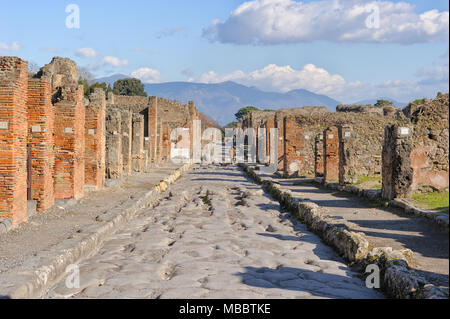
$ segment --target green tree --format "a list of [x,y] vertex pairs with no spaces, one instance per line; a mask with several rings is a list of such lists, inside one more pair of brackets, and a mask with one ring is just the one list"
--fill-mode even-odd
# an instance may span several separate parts
[[387,105],[393,105],[393,102],[386,100],[377,100],[377,103],[373,105],[375,106],[378,107],[383,107]]
[[114,84],[114,90],[118,90],[116,91],[120,94],[117,95],[134,96],[147,96],[147,94],[144,89],[143,85],[139,79],[131,78],[127,78],[129,79],[124,79],[116,81]]
[[258,111],[260,110],[256,107],[252,106],[246,106],[248,107],[241,108],[235,115],[236,119],[239,121],[246,115],[250,112],[253,111]]
[[236,128],[238,123],[239,122],[231,122],[224,126],[224,128]]

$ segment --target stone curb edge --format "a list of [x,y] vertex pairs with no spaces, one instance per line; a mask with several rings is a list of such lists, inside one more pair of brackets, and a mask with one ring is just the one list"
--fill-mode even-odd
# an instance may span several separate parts
[[88,257],[99,248],[102,243],[122,227],[135,217],[137,212],[143,208],[147,207],[157,201],[160,194],[166,191],[170,185],[174,183],[181,177],[183,172],[187,171],[191,167],[191,163],[182,166],[169,176],[163,180],[130,207],[97,229],[77,243],[71,248],[63,250],[47,264],[41,266],[36,270],[32,274],[25,282],[10,288],[10,292],[2,293],[12,299],[39,299],[51,285],[58,281],[65,273],[67,266],[75,264],[81,260]]
[[[398,198],[385,203],[391,206],[400,208],[404,210],[406,214],[415,215],[413,216],[423,217],[443,228],[449,230],[449,215],[419,208],[406,201],[403,199],[398,199]],[[323,178],[314,178],[314,183],[321,185],[331,190],[349,193],[362,197],[372,201],[381,200],[381,190],[365,189],[361,188],[355,185],[347,185],[343,186],[336,183],[331,183],[323,182]]]
[[295,217],[308,226],[308,228],[321,237],[324,242],[332,247],[350,263],[358,266],[363,274],[368,264],[377,264],[380,269],[380,283],[383,291],[387,296],[397,299],[449,299],[448,291],[437,287],[429,283],[419,274],[407,265],[413,261],[413,253],[410,249],[400,250],[394,250],[390,247],[376,248],[370,247],[369,242],[364,234],[350,231],[346,224],[341,221],[336,221],[326,215],[328,210],[313,203],[294,199],[289,192],[280,190],[279,185],[263,179],[249,167],[244,164],[239,164],[246,174],[256,182],[263,185],[264,189],[293,213]]

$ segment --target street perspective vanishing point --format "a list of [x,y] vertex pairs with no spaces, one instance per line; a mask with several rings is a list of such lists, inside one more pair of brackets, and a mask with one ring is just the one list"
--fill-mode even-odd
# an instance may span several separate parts
[[296,310],[307,299],[409,299],[449,299],[449,10],[447,1],[285,0],[193,1],[57,1],[46,0],[23,3],[5,2],[0,13],[0,299],[53,299],[153,299],[155,310],[162,298],[172,301],[162,311],[175,318],[280,317],[282,308]]

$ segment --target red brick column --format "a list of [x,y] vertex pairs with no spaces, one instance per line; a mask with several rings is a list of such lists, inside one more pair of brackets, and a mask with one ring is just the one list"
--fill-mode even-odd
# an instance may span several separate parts
[[301,175],[304,164],[304,156],[300,155],[300,150],[305,147],[305,141],[303,132],[303,128],[298,127],[297,122],[295,117],[285,117],[283,126],[284,128],[284,164],[283,169],[284,175],[286,178],[299,176],[299,171]]
[[54,110],[51,101],[52,96],[50,83],[40,79],[30,79],[28,82],[28,99],[27,103],[28,113],[28,145],[30,145],[32,162],[31,163],[31,198],[37,201],[37,211],[40,212],[47,210],[54,205],[54,187],[53,172],[55,159],[53,130],[54,132]]
[[64,199],[73,198],[78,199],[84,196],[85,166],[85,109],[83,105],[83,86],[62,88],[64,99],[55,105],[55,198],[60,199]]
[[324,182],[337,182],[339,178],[339,148],[338,129],[335,127],[329,127],[324,132]]
[[105,127],[106,105],[106,99],[104,91],[100,88],[96,88],[89,98],[91,103],[86,108],[85,131],[85,185],[92,186],[100,190],[103,186],[105,174]]
[[0,218],[7,218],[12,219],[13,226],[27,220],[27,107],[26,103],[27,99],[28,79],[28,63],[20,58],[14,57],[0,57]]
[[151,149],[150,158],[152,163],[158,163],[157,157],[158,145],[158,99],[155,97],[150,97],[149,101],[148,114],[148,132],[150,140],[150,151]]

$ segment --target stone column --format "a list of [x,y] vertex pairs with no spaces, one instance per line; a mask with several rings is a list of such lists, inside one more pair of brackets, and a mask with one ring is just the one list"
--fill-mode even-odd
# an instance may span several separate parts
[[284,122],[284,118],[278,114],[276,114],[275,117],[275,126],[278,130],[278,157],[277,155],[278,161],[278,165],[277,170],[279,171],[283,171],[284,169],[284,127],[283,129]]
[[133,121],[132,144],[132,167],[134,172],[141,172],[143,168],[143,162],[144,140],[144,116],[139,114],[133,114]]
[[324,182],[337,182],[339,178],[339,150],[338,129],[335,127],[330,127],[325,130],[323,134],[324,134]]
[[355,167],[357,163],[357,157],[354,142],[354,134],[352,126],[348,125],[341,125],[338,127],[339,147],[339,181],[340,185],[344,185],[353,184],[357,182],[357,173]]
[[128,176],[132,174],[133,169],[132,168],[132,112],[128,110],[122,110],[121,113],[122,119],[121,123],[122,145],[123,167],[123,172],[124,176]]
[[413,170],[411,167],[411,154],[413,147],[412,129],[408,127],[402,127],[395,125],[385,126],[385,135],[383,143],[382,158],[382,197],[391,200],[395,198],[403,198],[411,196],[411,187],[413,180]]
[[122,178],[123,174],[123,165],[122,146],[122,142],[121,125],[122,119],[121,112],[116,109],[108,109],[106,119],[106,177],[109,179],[118,179]]
[[315,140],[314,159],[315,157],[315,176],[318,177],[323,177],[324,175],[324,155],[323,133],[320,133],[316,135]]

